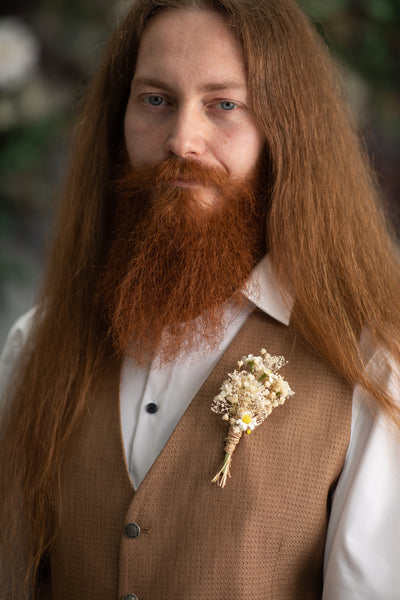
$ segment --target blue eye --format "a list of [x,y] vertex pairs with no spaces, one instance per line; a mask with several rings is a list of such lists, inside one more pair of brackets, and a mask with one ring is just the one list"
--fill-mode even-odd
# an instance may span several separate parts
[[150,104],[152,106],[156,106],[154,107],[161,106],[165,101],[161,96],[153,95],[152,95],[145,98],[146,103]]
[[234,102],[228,101],[223,101],[219,103],[220,107],[225,111],[230,111],[236,108],[236,104]]

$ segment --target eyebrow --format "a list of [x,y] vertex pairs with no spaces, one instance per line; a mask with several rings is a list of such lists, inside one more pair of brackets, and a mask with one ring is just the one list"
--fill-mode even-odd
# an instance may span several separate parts
[[[206,83],[204,86],[201,86],[201,90],[205,92],[209,92],[222,91],[227,89],[242,90],[247,91],[247,87],[241,83],[232,79],[227,81],[222,81]],[[142,85],[165,90],[169,92],[173,92],[172,88],[165,82],[158,79],[145,77],[140,77],[136,78],[134,77],[132,81],[132,85]]]

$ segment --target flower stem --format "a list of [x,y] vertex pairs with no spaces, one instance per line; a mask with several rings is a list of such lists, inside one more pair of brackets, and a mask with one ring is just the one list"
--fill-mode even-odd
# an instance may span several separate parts
[[212,480],[212,483],[216,483],[218,486],[223,488],[225,485],[228,477],[230,477],[230,467],[232,460],[232,455],[239,441],[243,431],[235,432],[231,426],[228,432],[227,438],[225,439],[226,443],[224,460],[221,468],[216,475]]
[[218,486],[223,488],[225,485],[228,477],[230,477],[230,466],[232,458],[232,454],[225,453],[223,464],[221,468],[216,475],[212,480],[212,483],[216,483]]

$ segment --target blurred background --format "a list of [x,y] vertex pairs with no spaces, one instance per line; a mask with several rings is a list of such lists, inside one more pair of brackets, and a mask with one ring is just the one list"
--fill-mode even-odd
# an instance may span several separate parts
[[[104,0],[2,0],[0,11],[0,346],[4,343],[7,332],[15,319],[33,304],[40,280],[45,250],[65,171],[71,132],[76,115],[76,107],[83,90],[101,55],[108,35],[129,4],[129,0],[110,1]],[[400,0],[300,0],[300,4],[325,40],[340,66],[349,100],[356,114],[373,163],[383,188],[386,207],[395,228],[400,234],[400,65]]]

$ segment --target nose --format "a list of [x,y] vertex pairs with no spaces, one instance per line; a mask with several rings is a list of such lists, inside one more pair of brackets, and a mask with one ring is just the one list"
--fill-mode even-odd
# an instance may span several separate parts
[[200,158],[204,153],[206,145],[206,136],[205,125],[201,115],[194,108],[188,107],[182,107],[174,111],[170,118],[170,122],[165,145],[165,150],[168,156],[175,156],[179,158]]

